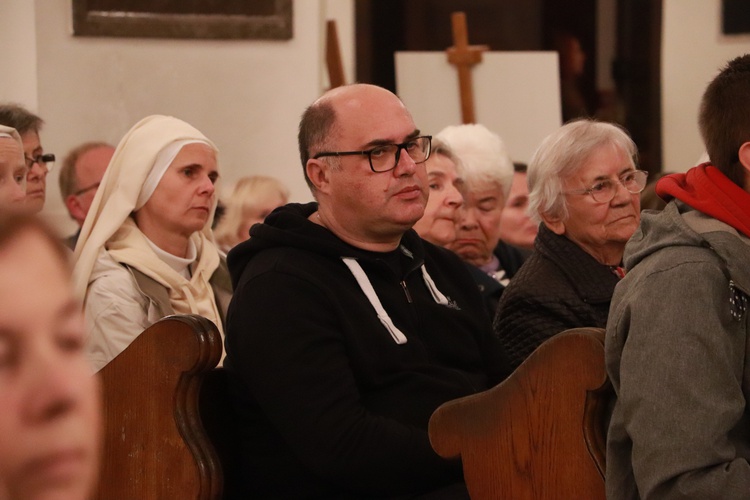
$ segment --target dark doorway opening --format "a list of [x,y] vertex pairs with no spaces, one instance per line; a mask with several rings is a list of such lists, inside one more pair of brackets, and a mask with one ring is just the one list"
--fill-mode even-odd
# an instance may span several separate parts
[[[394,51],[441,51],[452,45],[450,19],[451,12],[462,11],[466,13],[470,44],[488,45],[491,50],[510,51],[537,50],[554,50],[557,33],[568,33],[576,37],[586,57],[583,72],[578,79],[579,88],[588,113],[610,121],[617,121],[627,128],[639,148],[641,168],[655,173],[661,170],[660,50],[661,30],[661,0],[523,0],[356,0],[357,81],[380,85],[395,91]],[[597,10],[603,4],[615,10],[616,24],[614,58],[606,68],[597,68]],[[609,72],[614,82],[614,89],[597,89],[597,74],[601,71]]]

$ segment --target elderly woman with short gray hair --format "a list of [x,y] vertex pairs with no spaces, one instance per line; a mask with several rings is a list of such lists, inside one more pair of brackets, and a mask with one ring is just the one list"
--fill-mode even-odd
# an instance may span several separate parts
[[513,163],[501,137],[481,124],[465,124],[447,127],[437,134],[437,139],[445,142],[459,160],[457,164],[458,174],[463,180],[462,190],[463,200],[456,227],[455,239],[445,245],[465,261],[482,295],[490,317],[494,317],[499,299],[508,283],[525,259],[519,249],[506,244],[500,240],[500,221],[511,186],[514,173]]
[[637,148],[625,130],[613,124],[584,119],[569,122],[545,138],[534,154],[528,166],[529,210],[532,216],[542,222],[532,253],[506,289],[501,299],[494,323],[494,331],[503,344],[515,368],[545,340],[566,329],[578,327],[605,327],[614,288],[623,274],[621,263],[625,245],[640,223],[640,206],[639,195],[646,185],[647,173],[636,168]]

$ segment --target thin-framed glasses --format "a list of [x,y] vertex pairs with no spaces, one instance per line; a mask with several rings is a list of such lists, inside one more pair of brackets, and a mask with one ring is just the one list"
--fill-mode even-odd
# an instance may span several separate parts
[[42,154],[31,157],[25,156],[25,161],[27,167],[30,171],[35,163],[43,167],[47,168],[48,172],[54,165],[55,159],[55,155],[49,153],[47,154]]
[[96,182],[96,183],[90,185],[84,188],[82,188],[78,190],[73,193],[74,196],[79,196],[91,190],[96,189],[100,186],[100,182]]
[[608,203],[614,198],[617,191],[617,187],[616,182],[619,182],[626,190],[632,194],[637,194],[643,191],[647,183],[648,172],[641,170],[630,170],[619,175],[616,181],[612,179],[607,179],[599,180],[589,188],[569,191],[562,193],[567,195],[572,194],[590,194],[595,201],[599,203]]
[[358,151],[336,152],[321,152],[313,156],[313,159],[329,156],[337,156],[364,155],[368,156],[370,167],[372,171],[377,173],[386,172],[395,169],[399,161],[402,148],[416,164],[423,163],[429,158],[431,150],[431,140],[432,136],[419,136],[400,144],[386,144],[380,145],[368,150]]

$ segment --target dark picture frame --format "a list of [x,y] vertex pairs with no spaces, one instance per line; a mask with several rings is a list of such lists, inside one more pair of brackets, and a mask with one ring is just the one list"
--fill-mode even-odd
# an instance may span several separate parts
[[750,33],[750,6],[746,0],[722,0],[722,29],[724,34],[729,35]]
[[73,0],[73,36],[90,37],[172,38],[223,39],[258,39],[287,40],[292,38],[292,0],[162,0],[158,2],[151,0]]

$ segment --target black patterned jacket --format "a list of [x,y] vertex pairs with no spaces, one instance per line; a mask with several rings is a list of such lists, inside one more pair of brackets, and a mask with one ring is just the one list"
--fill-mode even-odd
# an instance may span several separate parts
[[535,250],[515,275],[502,295],[494,321],[494,331],[504,347],[514,370],[544,341],[563,330],[578,327],[605,327],[612,295],[619,279],[607,265],[602,265],[567,237],[556,235],[543,224],[535,241]]

